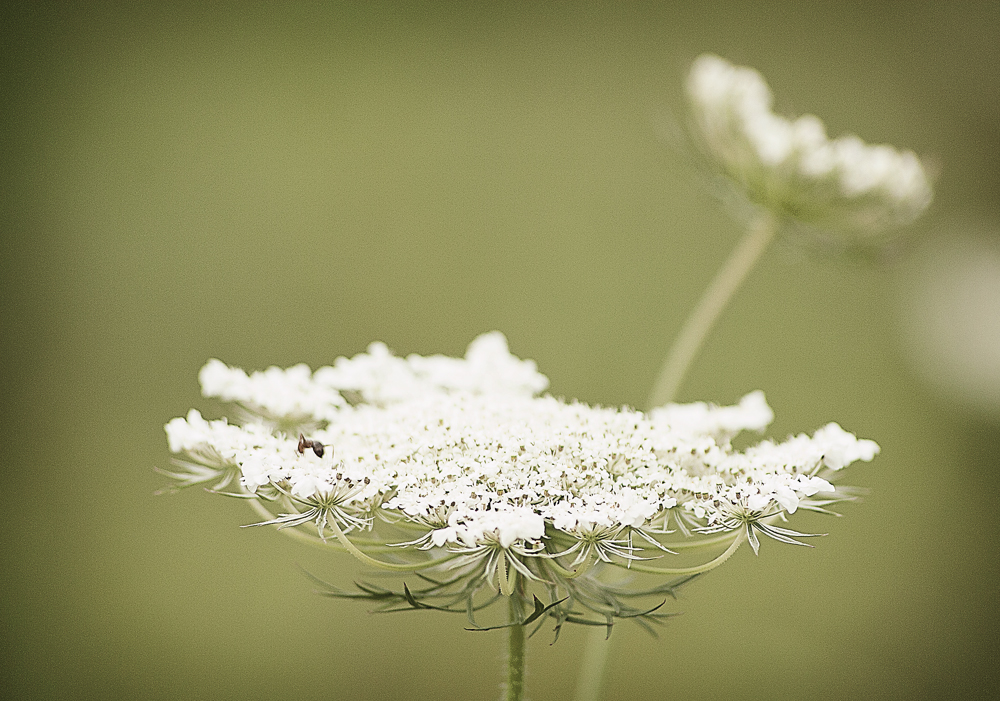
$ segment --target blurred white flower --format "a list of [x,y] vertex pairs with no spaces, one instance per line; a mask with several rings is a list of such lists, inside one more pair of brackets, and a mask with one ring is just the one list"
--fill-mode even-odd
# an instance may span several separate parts
[[933,194],[921,161],[910,151],[901,152],[889,145],[867,145],[853,134],[830,140],[821,121],[811,114],[790,120],[772,112],[772,95],[762,76],[751,68],[735,66],[715,55],[705,54],[694,60],[687,83],[694,138],[714,166],[738,186],[751,201],[783,217],[823,229],[863,234],[877,233],[913,221],[928,207]]
[[902,286],[900,300],[904,352],[924,381],[937,392],[973,410],[1000,418],[1000,230],[982,234],[966,233],[940,237],[927,243],[913,258]]

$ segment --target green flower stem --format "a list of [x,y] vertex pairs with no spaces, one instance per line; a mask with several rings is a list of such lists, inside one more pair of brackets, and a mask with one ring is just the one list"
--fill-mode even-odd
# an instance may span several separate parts
[[[674,400],[690,366],[702,344],[723,310],[777,233],[779,221],[770,213],[762,213],[750,225],[743,238],[719,271],[685,322],[657,376],[648,404],[650,408],[658,407]],[[600,697],[604,671],[610,648],[610,641],[600,629],[592,632],[588,640],[576,694],[576,701],[597,701]],[[638,571],[679,575],[705,572],[725,562],[739,546],[744,538],[736,537],[726,551],[716,559],[702,566],[672,570],[632,565]],[[689,544],[678,544],[674,547],[692,548],[724,541],[725,537]]]
[[574,701],[596,701],[600,699],[603,683],[603,679],[611,644],[606,627],[595,627],[589,631]]
[[[591,631],[586,644],[581,672],[579,676],[574,701],[599,701],[602,689],[603,677],[611,647],[611,642],[602,626]],[[722,554],[705,564],[688,568],[667,569],[650,567],[631,562],[630,569],[648,573],[676,575],[697,574],[707,572],[722,564],[733,555],[745,539],[744,531],[740,531],[735,535],[726,533],[726,538],[733,538],[732,542]],[[617,565],[624,568],[626,565]]]
[[[525,626],[518,624],[508,627],[508,668],[505,701],[523,701],[524,697],[525,641]],[[509,595],[509,619],[511,623],[522,619],[518,597]]]
[[694,357],[725,306],[773,239],[778,229],[778,223],[774,216],[768,213],[763,213],[752,222],[743,238],[705,292],[681,329],[658,376],[649,400],[649,408],[659,407],[674,400]]

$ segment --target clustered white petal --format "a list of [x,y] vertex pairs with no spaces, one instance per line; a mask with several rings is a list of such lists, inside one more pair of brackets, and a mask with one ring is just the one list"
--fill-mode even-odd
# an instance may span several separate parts
[[[837,496],[829,475],[856,460],[870,461],[879,450],[875,442],[858,439],[835,424],[780,442],[765,441],[739,452],[729,441],[743,430],[762,431],[774,417],[761,392],[752,392],[731,408],[706,404],[666,405],[647,414],[627,408],[597,407],[540,394],[549,384],[532,363],[510,355],[504,336],[495,332],[475,339],[463,360],[441,356],[397,358],[379,343],[364,353],[310,373],[303,365],[248,375],[213,359],[200,373],[204,393],[257,409],[267,416],[234,425],[223,419],[206,421],[196,409],[166,425],[170,450],[205,464],[205,455],[237,472],[245,495],[266,498],[284,495],[302,505],[326,505],[345,528],[376,528],[376,516],[420,526],[419,547],[457,549],[491,546],[539,549],[554,531],[577,540],[593,539],[595,530],[665,532],[674,520],[696,527],[734,529],[733,513],[751,513],[756,520],[793,512],[818,494]],[[302,450],[299,435],[276,429],[290,418],[313,427],[307,439],[323,443],[327,451]]]
[[852,134],[830,140],[821,121],[811,114],[790,120],[772,112],[772,94],[761,75],[751,68],[735,66],[715,55],[705,54],[696,59],[690,71],[687,88],[696,135],[704,149],[728,177],[737,182],[754,202],[806,223],[822,227],[872,232],[911,222],[925,210],[932,198],[931,186],[919,159],[910,151],[901,152],[888,145],[868,145]]

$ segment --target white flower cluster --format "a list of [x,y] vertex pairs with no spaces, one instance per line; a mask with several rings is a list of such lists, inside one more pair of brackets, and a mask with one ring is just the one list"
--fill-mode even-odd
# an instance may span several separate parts
[[[672,522],[705,529],[732,530],[756,521],[824,504],[838,495],[827,477],[855,460],[872,460],[879,447],[830,424],[810,436],[798,435],[778,444],[767,440],[742,452],[734,449],[729,440],[743,430],[762,431],[774,417],[761,392],[749,393],[737,406],[668,405],[646,414],[630,409],[601,408],[539,395],[548,383],[531,362],[512,357],[503,336],[496,332],[476,338],[464,359],[391,355],[382,344],[373,344],[368,352],[311,373],[303,366],[248,375],[213,360],[200,373],[204,393],[260,409],[269,420],[295,417],[314,428],[307,439],[327,447],[323,451],[305,450],[298,434],[285,434],[263,419],[233,426],[224,419],[207,421],[195,410],[166,424],[170,450],[198,463],[237,470],[245,495],[323,511],[320,529],[331,519],[348,530],[372,528],[377,516],[418,527],[418,547],[460,549],[500,546],[534,553],[555,530],[579,541],[593,540],[596,532],[616,535],[633,528],[645,534],[665,532]],[[340,392],[359,395],[349,403]]]
[[697,138],[712,159],[716,161],[726,175],[738,183],[755,202],[797,220],[820,227],[872,233],[912,221],[923,212],[933,198],[930,183],[918,158],[910,151],[900,152],[888,145],[868,145],[852,134],[829,140],[822,122],[814,115],[804,115],[792,121],[772,112],[772,95],[762,76],[752,68],[734,66],[718,56],[706,54],[695,60],[690,72],[687,88]]
[[510,355],[503,334],[483,334],[471,344],[464,360],[438,355],[427,357],[412,355],[404,359],[393,356],[383,343],[371,343],[367,352],[350,359],[339,357],[332,367],[323,367],[313,374],[306,365],[300,364],[285,370],[275,367],[248,375],[240,368],[232,368],[218,360],[210,360],[199,373],[203,394],[239,404],[251,412],[275,419],[328,422],[337,419],[348,402],[345,395],[356,401],[379,405],[392,404],[433,393],[506,394],[536,394],[547,388],[549,379],[537,372],[534,362],[520,360]]

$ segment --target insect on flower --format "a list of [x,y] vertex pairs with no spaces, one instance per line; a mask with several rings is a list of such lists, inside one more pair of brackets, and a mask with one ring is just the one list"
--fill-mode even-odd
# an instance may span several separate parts
[[297,449],[298,453],[303,454],[307,448],[311,448],[317,457],[321,458],[324,456],[325,448],[324,444],[317,440],[306,439],[303,434],[300,433]]

